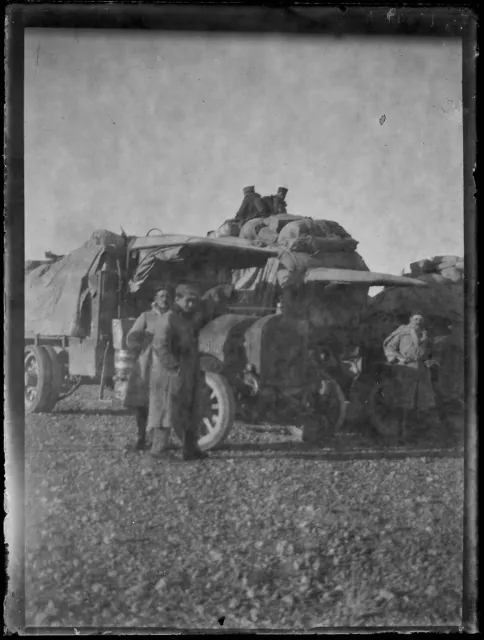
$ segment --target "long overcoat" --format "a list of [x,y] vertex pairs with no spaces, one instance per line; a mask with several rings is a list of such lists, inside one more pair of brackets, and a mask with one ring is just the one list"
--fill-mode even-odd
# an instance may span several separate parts
[[141,314],[137,319],[126,337],[126,341],[128,349],[133,352],[136,357],[128,382],[124,402],[124,406],[129,407],[147,407],[149,399],[149,385],[152,357],[152,343],[156,325],[160,320],[164,312],[159,309],[154,303],[151,309]]
[[287,214],[287,205],[285,201],[281,196],[277,195],[271,195],[269,196],[265,196],[262,198],[264,202],[266,207],[267,215]]
[[234,218],[238,222],[243,224],[249,220],[259,217],[266,217],[269,215],[269,211],[267,210],[266,205],[259,193],[249,193],[244,196],[242,203]]
[[186,318],[175,306],[173,309],[167,312],[156,325],[153,340],[153,352],[149,391],[149,404],[148,429],[172,428],[182,440],[188,432],[192,433],[197,430],[200,417],[200,407],[202,383],[198,345],[198,337],[194,322]]
[[402,356],[409,360],[408,364],[396,366],[393,370],[396,393],[395,400],[400,407],[408,410],[417,409],[424,411],[431,409],[436,406],[435,394],[432,383],[429,370],[424,363],[430,356],[430,343],[427,333],[423,332],[420,337],[416,333],[409,325],[403,325],[393,332],[384,342],[384,353],[390,361],[396,354]]

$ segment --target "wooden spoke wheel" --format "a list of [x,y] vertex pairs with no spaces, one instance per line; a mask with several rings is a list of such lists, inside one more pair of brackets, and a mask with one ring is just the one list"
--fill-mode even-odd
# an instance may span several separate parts
[[55,403],[54,375],[51,359],[48,351],[43,347],[28,345],[24,351],[24,388],[25,408],[26,414],[46,412],[51,410]]
[[207,450],[212,449],[223,442],[227,437],[233,425],[235,418],[235,401],[233,393],[228,381],[223,375],[212,372],[205,372],[205,384],[202,391],[202,397],[201,401],[202,409],[202,416],[199,427],[199,435],[198,446],[203,450]]
[[245,373],[240,386],[239,392],[237,393],[236,412],[240,419],[249,424],[258,422],[259,418],[259,389],[260,387],[259,380],[256,374],[250,373]]
[[396,401],[396,396],[397,390],[394,382],[391,378],[386,380],[384,379],[376,384],[370,393],[368,405],[368,416],[372,426],[380,436],[393,438],[398,436],[400,432],[400,418]]
[[333,433],[338,432],[342,427],[345,421],[347,405],[345,396],[339,384],[332,376],[325,372],[320,378],[320,382],[317,394],[317,413],[324,421]]
[[45,346],[44,348],[48,354],[51,368],[51,395],[49,401],[49,406],[51,410],[59,400],[64,381],[64,368],[55,349],[51,346]]
[[73,394],[80,386],[82,382],[82,376],[68,376],[63,377],[63,380],[58,400],[61,400],[66,398]]

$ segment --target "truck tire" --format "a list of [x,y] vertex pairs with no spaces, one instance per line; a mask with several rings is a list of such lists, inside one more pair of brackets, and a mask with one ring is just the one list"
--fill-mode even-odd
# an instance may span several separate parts
[[400,434],[400,426],[398,414],[395,411],[393,392],[391,380],[384,380],[380,383],[375,384],[369,395],[368,404],[368,416],[372,427],[381,437],[393,439]]
[[341,429],[345,421],[347,408],[346,398],[339,384],[335,378],[325,371],[321,378],[319,393],[319,399],[318,406],[320,415],[324,417],[332,433],[338,433]]
[[202,414],[198,444],[201,450],[206,451],[212,449],[223,442],[227,437],[234,423],[235,417],[235,401],[233,392],[226,377],[218,373],[212,372],[204,372],[206,382]]
[[49,357],[51,369],[51,391],[49,399],[44,410],[45,411],[51,411],[59,399],[63,383],[64,375],[63,368],[56,351],[52,346],[43,346]]
[[27,414],[44,412],[49,410],[51,400],[52,388],[52,370],[50,358],[48,352],[42,347],[30,345],[25,347],[24,354],[24,384],[25,410]]

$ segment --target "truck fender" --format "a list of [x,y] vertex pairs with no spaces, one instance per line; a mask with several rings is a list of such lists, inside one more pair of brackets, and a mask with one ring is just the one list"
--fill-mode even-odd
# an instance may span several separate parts
[[223,363],[215,356],[211,354],[201,353],[200,356],[200,367],[202,371],[207,372],[219,373],[223,373]]

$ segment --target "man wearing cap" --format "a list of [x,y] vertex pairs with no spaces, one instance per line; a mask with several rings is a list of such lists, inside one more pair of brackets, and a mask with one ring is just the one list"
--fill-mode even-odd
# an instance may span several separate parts
[[285,200],[286,194],[287,196],[288,189],[284,187],[279,187],[276,195],[264,196],[263,200],[266,206],[267,215],[283,214],[287,213],[287,204]]
[[196,289],[190,285],[179,285],[175,292],[175,301],[171,310],[164,314],[156,326],[152,342],[153,358],[150,380],[150,396],[148,422],[148,430],[153,428],[153,441],[150,454],[154,457],[174,461],[174,457],[167,451],[170,429],[174,429],[182,442],[184,460],[202,459],[209,456],[197,447],[200,394],[202,386],[195,315],[200,298]]
[[126,337],[127,346],[136,358],[130,376],[124,400],[124,406],[135,410],[138,433],[138,438],[134,445],[128,444],[129,449],[141,450],[146,447],[147,425],[148,416],[150,371],[152,360],[152,342],[156,325],[162,316],[169,311],[173,297],[173,293],[168,285],[162,284],[155,288],[155,297],[150,310],[143,312],[136,321]]
[[244,198],[241,205],[234,219],[242,225],[249,220],[259,217],[266,217],[268,214],[265,203],[259,194],[255,192],[255,186],[243,187]]
[[431,348],[432,344],[424,325],[424,316],[419,312],[413,312],[410,316],[410,321],[408,325],[402,325],[383,341],[383,346],[385,357],[389,363],[402,365],[394,370],[395,392],[395,401],[400,414],[400,424],[402,435],[406,436],[409,421],[414,422],[418,412],[425,413],[428,421],[437,424],[442,421],[442,415],[438,413],[435,391],[432,384],[431,369],[437,364],[431,357]]

